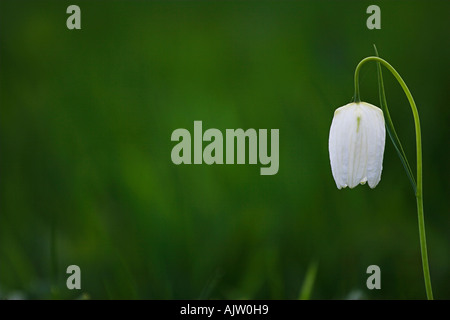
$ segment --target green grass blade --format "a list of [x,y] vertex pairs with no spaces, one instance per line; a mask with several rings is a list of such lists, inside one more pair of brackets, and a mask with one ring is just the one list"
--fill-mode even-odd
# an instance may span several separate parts
[[302,286],[300,292],[299,296],[299,300],[308,300],[310,299],[315,280],[317,271],[317,264],[316,262],[312,262],[309,266]]
[[[411,184],[415,194],[417,189],[415,178],[412,171],[401,143],[397,135],[388,109],[384,87],[381,66],[379,62],[377,62],[377,70],[379,91],[379,95],[381,107],[383,111],[387,130],[389,136],[400,158],[402,164],[411,183]],[[375,53],[377,57],[379,57],[377,49],[374,44]]]

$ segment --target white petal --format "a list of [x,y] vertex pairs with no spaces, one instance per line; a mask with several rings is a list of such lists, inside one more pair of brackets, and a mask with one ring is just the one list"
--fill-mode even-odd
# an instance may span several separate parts
[[340,168],[341,168],[338,156],[338,143],[337,145],[338,137],[338,130],[341,128],[338,126],[339,120],[336,120],[341,117],[340,111],[341,107],[335,111],[333,119],[331,125],[329,137],[329,149],[330,161],[332,172],[333,177],[336,183],[338,190],[345,186],[341,182],[341,178],[340,180],[341,175]]
[[366,173],[369,187],[374,188],[379,182],[381,178],[382,166],[385,144],[385,126],[383,114],[381,109],[366,103],[361,103],[364,115],[365,127],[368,132],[367,171]]
[[345,128],[348,116],[347,110],[349,105],[347,105],[337,109],[334,114],[330,130],[329,141],[330,160],[332,171],[333,176],[335,181],[338,188],[339,189],[347,187],[347,176],[348,154],[348,145],[344,143],[340,143],[345,140],[346,132]]
[[350,138],[348,142],[349,146],[349,153],[348,176],[347,178],[349,187],[353,188],[362,182],[366,180],[365,176],[367,160],[367,148],[365,131],[363,128],[362,111],[359,105],[356,105],[351,116],[350,122],[347,128],[348,134]]

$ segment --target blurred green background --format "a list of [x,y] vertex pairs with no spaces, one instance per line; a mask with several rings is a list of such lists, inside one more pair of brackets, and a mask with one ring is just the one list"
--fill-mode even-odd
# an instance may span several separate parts
[[[450,299],[449,121],[450,82],[449,1],[217,1],[107,1],[0,1],[0,298],[78,298],[83,295],[95,299],[297,299],[310,264],[318,263],[311,299],[422,299],[426,298],[421,264],[415,196],[391,141],[387,138],[381,183],[372,191],[367,185],[339,191],[332,177],[328,153],[328,134],[334,110],[352,100],[354,68],[361,59],[374,53],[372,44],[401,74],[414,95],[420,113],[423,135],[424,205],[431,274],[435,298]],[[260,176],[259,165],[173,165],[170,156],[174,143],[170,139],[173,129],[186,128],[192,132],[194,120],[203,120],[203,128],[280,129],[280,170],[275,176]],[[412,113],[403,91],[386,70],[384,74],[388,104],[398,133],[415,173],[415,140]],[[361,71],[361,99],[379,106],[375,64],[367,64]],[[73,264],[81,267],[82,291],[66,289],[66,267]],[[66,29],[66,8],[72,3],[81,6],[81,30]],[[373,3],[381,6],[381,30],[366,29],[366,8]],[[381,267],[381,290],[366,289],[366,268],[373,263]]]

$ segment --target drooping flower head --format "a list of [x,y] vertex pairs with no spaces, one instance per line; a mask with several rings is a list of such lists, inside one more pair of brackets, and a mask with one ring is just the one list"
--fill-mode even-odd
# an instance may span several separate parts
[[368,103],[362,102],[357,103],[350,103],[335,110],[330,130],[329,141],[329,150],[332,173],[338,189],[348,187],[353,188],[359,184],[365,184],[367,181],[371,188],[376,187],[381,178],[382,166],[385,143],[385,126],[383,113],[381,109]]

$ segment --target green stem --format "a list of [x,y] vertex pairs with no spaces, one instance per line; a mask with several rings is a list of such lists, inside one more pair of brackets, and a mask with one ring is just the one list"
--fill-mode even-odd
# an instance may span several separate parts
[[415,126],[416,140],[417,175],[417,185],[416,194],[418,217],[419,232],[423,271],[427,296],[429,300],[433,299],[432,289],[429,268],[425,229],[423,206],[422,170],[422,154],[421,133],[419,115],[416,105],[411,93],[406,84],[400,75],[387,61],[375,56],[371,56],[360,61],[355,70],[355,74],[354,78],[355,84],[355,101],[356,103],[360,102],[359,83],[359,73],[363,64],[369,61],[373,61],[378,62],[385,66],[394,76],[401,86],[407,97],[411,107],[414,119]]
[[355,103],[359,103],[361,101],[360,97],[359,82],[359,71],[361,67],[362,66],[360,66],[363,60],[358,64],[358,65],[355,71],[354,84],[355,90],[354,97],[354,101]]

